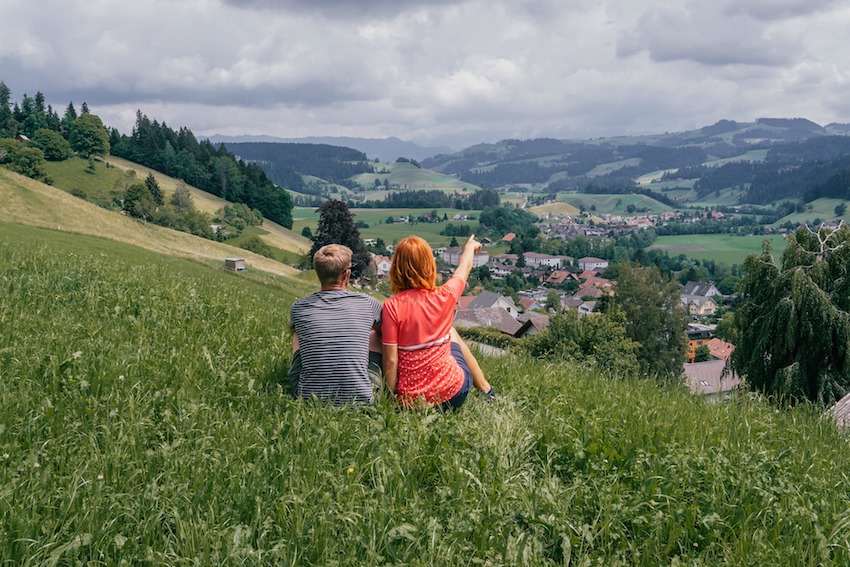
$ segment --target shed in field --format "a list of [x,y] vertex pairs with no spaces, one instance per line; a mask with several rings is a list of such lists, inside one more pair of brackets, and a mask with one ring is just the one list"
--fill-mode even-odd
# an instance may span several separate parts
[[229,270],[238,271],[244,271],[246,268],[244,259],[240,258],[225,258],[225,268]]

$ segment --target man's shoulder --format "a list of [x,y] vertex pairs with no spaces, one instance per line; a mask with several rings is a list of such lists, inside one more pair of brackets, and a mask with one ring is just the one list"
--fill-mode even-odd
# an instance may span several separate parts
[[381,305],[374,297],[364,293],[345,290],[334,290],[332,291],[318,291],[299,299],[293,303],[293,307],[309,305],[317,303],[324,303],[329,300],[331,303],[338,302],[343,302],[347,304],[363,303],[373,305]]

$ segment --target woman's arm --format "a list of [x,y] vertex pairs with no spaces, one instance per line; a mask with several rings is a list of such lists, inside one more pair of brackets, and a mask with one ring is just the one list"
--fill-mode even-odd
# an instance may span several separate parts
[[383,349],[382,362],[384,383],[391,394],[395,394],[397,378],[398,350],[398,346],[384,344]]
[[474,235],[471,235],[465,245],[459,264],[454,273],[453,276],[461,277],[465,283],[467,281],[473,265],[474,256],[481,248],[481,244],[475,240]]

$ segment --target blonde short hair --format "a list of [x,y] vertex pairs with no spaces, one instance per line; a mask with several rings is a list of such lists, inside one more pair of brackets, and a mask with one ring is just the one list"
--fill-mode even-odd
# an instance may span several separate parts
[[343,272],[347,269],[351,267],[352,250],[346,246],[337,244],[329,244],[318,249],[313,258],[313,266],[322,285],[330,285],[338,283],[342,278]]

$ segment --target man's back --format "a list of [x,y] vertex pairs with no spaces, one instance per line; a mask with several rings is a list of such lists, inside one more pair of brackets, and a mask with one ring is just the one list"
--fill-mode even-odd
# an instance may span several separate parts
[[381,306],[375,299],[364,294],[340,290],[329,290],[314,293],[297,301],[291,308],[290,323],[298,337],[299,347],[296,356],[300,356],[301,366],[293,392],[297,397],[308,398],[313,395],[338,405],[350,402],[374,403],[374,385],[367,372],[369,357],[369,334],[376,323],[380,323]]

